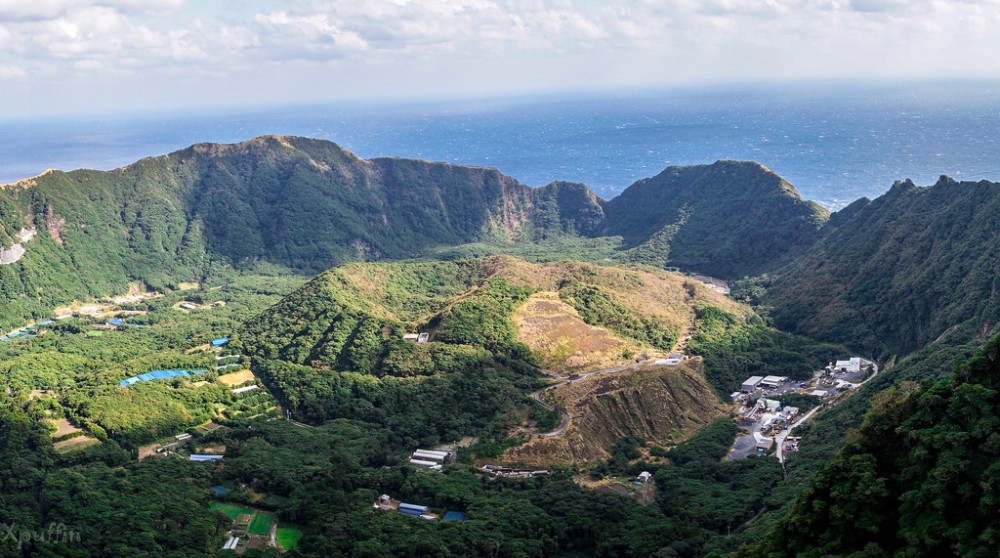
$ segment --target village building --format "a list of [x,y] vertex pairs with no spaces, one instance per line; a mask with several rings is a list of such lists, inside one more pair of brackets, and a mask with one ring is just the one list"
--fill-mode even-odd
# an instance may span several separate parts
[[847,360],[839,360],[835,362],[834,369],[836,371],[846,373],[857,373],[861,371],[862,365],[862,359],[859,357],[853,357]]
[[654,361],[654,365],[658,365],[673,366],[679,365],[683,362],[684,358],[682,354],[676,353],[671,353],[667,358],[663,359],[658,359]]
[[770,375],[763,378],[759,383],[759,387],[772,389],[780,386],[788,381],[788,377],[780,376],[776,376]]
[[741,391],[745,393],[752,393],[759,385],[764,379],[764,377],[758,376],[752,376],[744,381],[741,386]]

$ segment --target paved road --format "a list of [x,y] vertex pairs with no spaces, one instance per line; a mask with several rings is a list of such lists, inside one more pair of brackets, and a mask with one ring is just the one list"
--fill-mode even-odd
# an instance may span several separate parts
[[808,420],[816,413],[820,410],[821,406],[817,406],[803,416],[786,430],[781,431],[775,438],[775,443],[777,447],[776,452],[776,456],[783,465],[784,461],[783,448],[785,439],[789,436],[794,429]]
[[[774,438],[777,445],[776,456],[784,467],[784,459],[783,448],[785,439],[789,436],[794,429],[807,421],[823,407],[818,406],[802,417],[788,428],[788,430],[783,431]],[[855,390],[875,378],[878,374],[879,370],[877,365],[875,365],[871,376],[858,384]]]

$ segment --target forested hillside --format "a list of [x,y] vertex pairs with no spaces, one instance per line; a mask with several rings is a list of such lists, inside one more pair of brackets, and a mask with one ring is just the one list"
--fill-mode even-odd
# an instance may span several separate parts
[[626,244],[638,260],[657,265],[668,265],[725,278],[734,278],[766,272],[787,261],[821,237],[820,229],[830,213],[816,203],[803,200],[789,183],[767,168],[752,162],[719,161],[711,165],[668,168],[657,176],[637,182],[607,204],[608,234],[623,236]]
[[770,171],[749,163],[720,163],[707,167],[671,168],[659,177],[635,184],[610,203],[601,200],[584,185],[560,182],[532,189],[492,169],[392,158],[364,160],[326,141],[268,135],[235,145],[199,144],[166,156],[149,158],[115,171],[53,171],[0,189],[0,323],[14,325],[67,301],[122,292],[134,281],[155,290],[269,264],[311,274],[345,262],[447,256],[442,250],[476,245],[490,253],[516,252],[541,260],[561,259],[572,253],[588,259],[678,266],[729,277],[764,270],[786,257],[788,250],[811,243],[826,214],[815,205],[800,201],[793,188]]
[[872,201],[862,199],[834,215],[823,238],[804,257],[772,276],[763,301],[780,327],[866,349],[869,354],[900,355],[912,352],[956,329],[967,339],[989,336],[1000,319],[1000,185],[988,182],[968,183],[942,178],[935,186],[921,188],[908,181],[895,184],[888,193]]
[[787,518],[781,522],[770,538],[751,554],[762,556],[881,556],[886,555],[994,557],[1000,542],[1000,527],[997,522],[1000,505],[995,495],[1000,478],[1000,337],[996,337],[968,361],[959,365],[951,378],[919,384],[906,383],[877,394],[858,432],[850,438],[838,457],[823,468]]

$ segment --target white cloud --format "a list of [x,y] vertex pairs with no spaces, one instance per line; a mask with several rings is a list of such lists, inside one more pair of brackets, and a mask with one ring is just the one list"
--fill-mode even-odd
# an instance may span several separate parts
[[[294,90],[312,89],[295,84],[326,85],[330,94],[359,94],[385,90],[383,72],[407,82],[413,90],[428,94],[451,92],[478,82],[483,89],[513,83],[542,87],[607,87],[623,82],[655,84],[705,79],[722,80],[822,77],[977,75],[1000,77],[1000,68],[991,63],[995,31],[1000,25],[1000,0],[621,0],[610,2],[587,0],[287,0],[275,4],[212,0],[0,0],[0,44],[5,54],[0,79],[103,80],[143,89],[157,80],[190,74],[233,77],[233,87],[258,84],[271,88],[276,73]],[[12,100],[0,92],[0,106]]]

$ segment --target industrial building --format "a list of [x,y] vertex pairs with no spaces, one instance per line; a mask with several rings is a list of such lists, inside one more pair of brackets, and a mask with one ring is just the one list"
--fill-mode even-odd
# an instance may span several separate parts
[[770,375],[763,378],[758,384],[759,387],[772,389],[777,387],[787,382],[789,377],[780,376],[776,376]]
[[430,469],[435,470],[440,470],[443,466],[441,464],[434,461],[427,460],[414,458],[409,459],[410,464],[418,467]]
[[764,379],[764,377],[758,376],[752,376],[742,383],[741,387],[741,391],[745,393],[752,393],[759,385]]
[[853,357],[847,360],[839,360],[835,362],[834,369],[836,371],[847,373],[857,373],[861,371],[862,363],[862,359],[859,357]]

